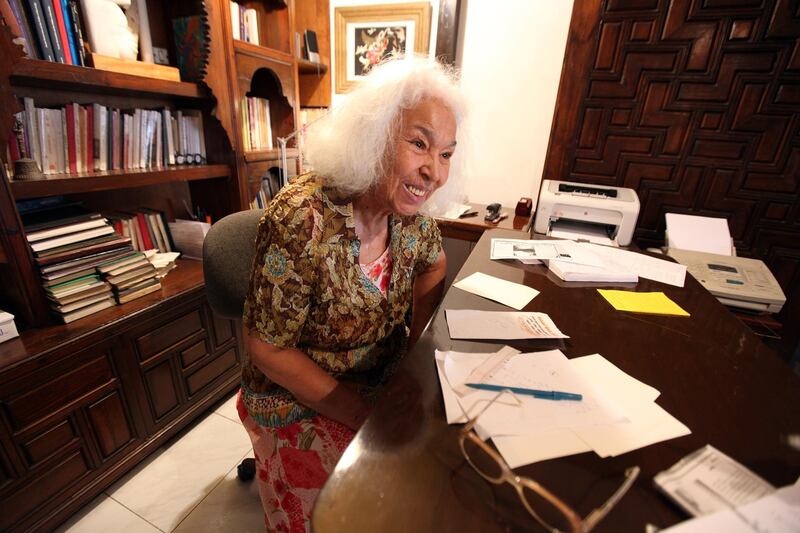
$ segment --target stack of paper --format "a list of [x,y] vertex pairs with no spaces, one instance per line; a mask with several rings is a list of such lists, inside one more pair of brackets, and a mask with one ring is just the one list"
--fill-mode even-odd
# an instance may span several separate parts
[[463,385],[479,378],[481,383],[548,390],[557,390],[582,394],[582,401],[551,401],[517,394],[518,403],[509,395],[504,395],[479,418],[476,430],[482,438],[491,438],[511,468],[538,461],[594,450],[601,457],[615,456],[658,442],[691,433],[689,429],[655,403],[660,392],[623,372],[600,355],[596,354],[569,360],[558,350],[524,354],[507,347],[495,354],[475,354],[436,351],[436,362],[443,393],[448,423],[465,422],[468,415],[473,416],[497,393],[467,388]]
[[734,250],[733,243],[728,226],[727,219],[669,213],[665,215],[666,223],[667,247],[730,256]]
[[684,265],[613,247],[590,243],[565,240],[538,240],[492,239],[490,254],[491,260],[515,259],[527,264],[531,264],[546,261],[550,270],[561,279],[567,281],[629,282],[637,282],[640,277],[680,287],[684,285],[686,270]]

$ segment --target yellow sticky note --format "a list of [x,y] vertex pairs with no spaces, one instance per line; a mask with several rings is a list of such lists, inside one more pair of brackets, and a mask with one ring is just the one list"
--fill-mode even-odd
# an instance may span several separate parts
[[662,292],[636,292],[617,290],[610,290],[598,289],[598,291],[616,310],[665,315],[689,316],[691,315],[670,299]]

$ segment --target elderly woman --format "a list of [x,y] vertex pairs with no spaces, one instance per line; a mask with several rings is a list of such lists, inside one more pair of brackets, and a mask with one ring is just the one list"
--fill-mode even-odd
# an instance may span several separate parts
[[307,530],[314,500],[336,462],[370,411],[370,401],[406,350],[420,335],[441,297],[446,263],[436,222],[418,213],[430,196],[447,182],[463,104],[453,74],[434,61],[417,59],[389,62],[374,69],[346,101],[308,131],[306,154],[316,171],[296,178],[275,196],[260,223],[252,275],[243,320],[247,357],[244,363],[239,413],[252,440],[267,530]]

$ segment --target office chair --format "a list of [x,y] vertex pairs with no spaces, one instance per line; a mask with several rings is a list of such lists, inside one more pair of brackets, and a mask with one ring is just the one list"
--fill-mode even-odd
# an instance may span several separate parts
[[[204,240],[203,247],[203,268],[207,298],[210,306],[214,313],[228,319],[241,321],[244,301],[247,294],[252,263],[255,252],[255,243],[258,223],[263,214],[263,210],[249,210],[230,214],[212,225]],[[255,462],[253,458],[245,458],[237,468],[237,475],[241,481],[250,481],[255,476]]]

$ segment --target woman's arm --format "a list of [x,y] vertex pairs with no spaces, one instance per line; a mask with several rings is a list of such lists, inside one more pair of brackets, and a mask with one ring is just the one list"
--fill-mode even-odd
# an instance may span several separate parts
[[360,428],[369,412],[368,405],[355,390],[338,381],[322,369],[302,351],[295,349],[283,349],[250,335],[248,329],[244,328],[245,347],[250,355],[252,363],[272,381],[291,392],[299,402],[320,413],[355,430]]
[[414,284],[412,319],[409,340],[409,348],[415,344],[433,314],[441,299],[443,291],[447,265],[445,252],[441,249],[436,261],[426,270],[417,275]]

